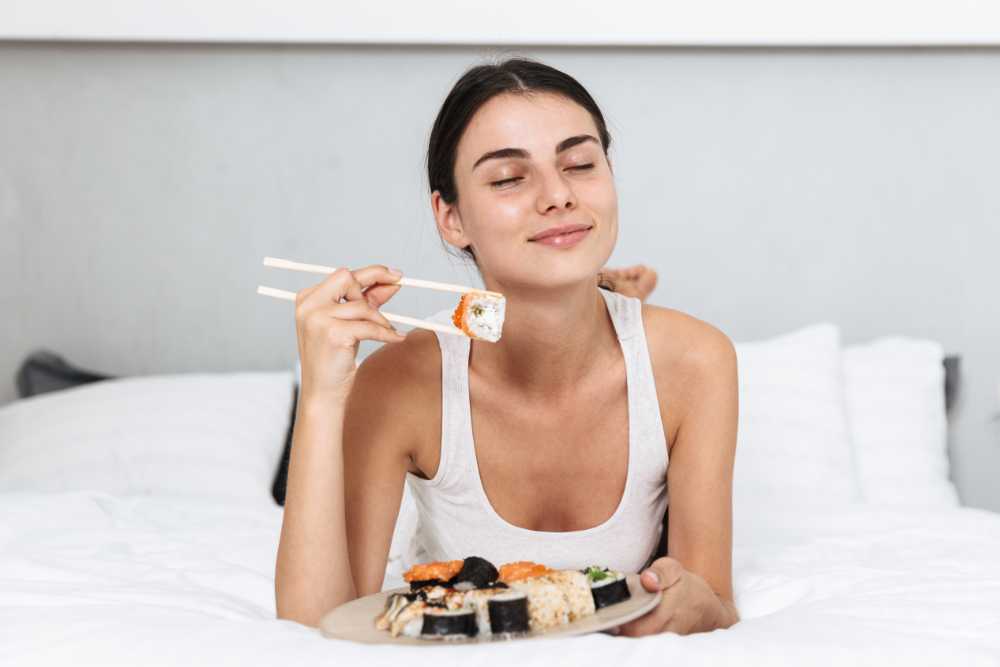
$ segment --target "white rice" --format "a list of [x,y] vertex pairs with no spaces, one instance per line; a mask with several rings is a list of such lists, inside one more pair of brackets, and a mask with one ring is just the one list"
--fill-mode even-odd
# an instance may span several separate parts
[[505,315],[505,297],[486,294],[480,294],[476,293],[466,300],[465,317],[465,323],[467,328],[472,334],[476,338],[492,342],[496,342],[500,339]]

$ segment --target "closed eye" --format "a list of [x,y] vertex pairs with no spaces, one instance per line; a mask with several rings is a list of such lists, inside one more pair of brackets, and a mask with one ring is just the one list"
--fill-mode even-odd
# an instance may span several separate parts
[[579,165],[566,168],[571,171],[584,171],[592,169],[595,166],[592,162],[587,164]]
[[522,177],[513,177],[509,178],[496,181],[489,183],[495,188],[502,188],[506,186],[517,182],[524,179]]

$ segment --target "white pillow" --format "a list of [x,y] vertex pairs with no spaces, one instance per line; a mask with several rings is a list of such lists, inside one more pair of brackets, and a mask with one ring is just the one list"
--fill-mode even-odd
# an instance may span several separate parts
[[953,507],[960,504],[956,490],[948,477],[947,428],[944,393],[943,349],[937,342],[896,337],[887,337],[845,348],[844,359],[846,390],[851,430],[862,491],[866,502],[881,505],[911,505]]
[[97,490],[115,494],[169,494],[222,498],[274,503],[269,491],[282,449],[291,407],[293,374],[286,372],[162,375],[104,381],[21,400],[0,408],[0,491],[27,490],[52,491]]
[[834,507],[860,500],[846,413],[839,330],[833,324],[817,324],[768,340],[736,344],[740,391],[739,428],[734,477],[734,513],[766,511],[771,508],[796,507]]

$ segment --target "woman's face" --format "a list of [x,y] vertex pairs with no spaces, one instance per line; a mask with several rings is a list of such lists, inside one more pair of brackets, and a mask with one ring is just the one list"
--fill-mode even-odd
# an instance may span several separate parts
[[458,144],[455,166],[456,202],[448,206],[435,194],[433,203],[439,227],[446,241],[460,247],[471,246],[486,281],[508,288],[555,288],[585,281],[595,284],[596,274],[609,258],[617,238],[617,196],[611,171],[601,145],[595,122],[584,108],[561,95],[545,93],[495,96],[475,113]]

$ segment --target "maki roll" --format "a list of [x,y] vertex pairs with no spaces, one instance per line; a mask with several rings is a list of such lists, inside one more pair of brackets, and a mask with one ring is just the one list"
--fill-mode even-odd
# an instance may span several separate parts
[[497,635],[505,635],[526,633],[529,628],[528,603],[526,594],[521,591],[508,591],[495,595],[487,601],[491,634]]
[[477,635],[478,629],[475,610],[468,608],[450,609],[433,607],[424,610],[421,636],[427,638],[452,638],[473,637]]
[[624,573],[596,566],[592,566],[583,571],[589,581],[596,610],[630,599],[630,594]]
[[476,619],[478,627],[478,634],[481,636],[491,636],[491,629],[488,603],[495,596],[504,592],[504,588],[491,587],[470,590],[463,593],[457,593],[463,596],[462,606],[472,609],[476,612]]
[[477,291],[463,294],[453,314],[452,318],[453,324],[468,336],[474,339],[496,342],[500,339],[505,313],[505,297],[499,293]]

